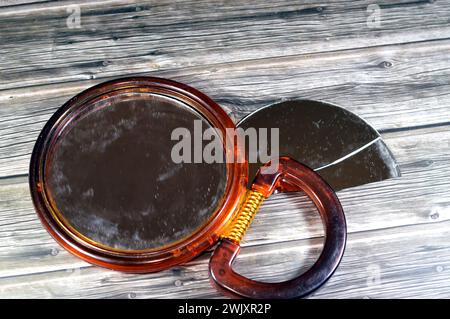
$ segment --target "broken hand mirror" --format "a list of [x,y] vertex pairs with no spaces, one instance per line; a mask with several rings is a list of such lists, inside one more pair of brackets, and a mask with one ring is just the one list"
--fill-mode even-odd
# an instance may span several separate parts
[[[71,253],[93,264],[115,270],[138,273],[159,271],[188,261],[210,247],[217,245],[210,261],[210,273],[216,285],[242,297],[259,298],[292,298],[304,296],[321,286],[335,271],[343,255],[346,239],[346,224],[343,210],[333,189],[337,190],[400,175],[395,161],[376,131],[356,115],[331,104],[307,100],[288,101],[265,107],[251,114],[235,125],[222,108],[207,96],[192,87],[166,79],[147,77],[135,77],[111,81],[93,87],[72,98],[51,117],[39,136],[33,151],[30,168],[30,189],[36,210],[43,224],[56,241]],[[246,278],[233,271],[232,264],[239,251],[239,244],[263,200],[274,192],[304,191],[316,205],[325,227],[325,243],[320,257],[310,269],[295,279],[278,283],[263,283]],[[243,148],[237,128],[245,132],[250,128],[278,128],[279,155],[262,160],[261,149],[251,144]],[[211,141],[210,149],[198,147],[198,141],[205,137]]]

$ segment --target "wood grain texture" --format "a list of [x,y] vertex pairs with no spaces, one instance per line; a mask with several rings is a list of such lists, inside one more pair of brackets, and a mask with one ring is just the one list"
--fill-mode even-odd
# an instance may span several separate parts
[[[19,12],[12,9],[0,14],[1,61],[2,76],[0,80],[0,89],[82,80],[210,64],[328,51],[448,38],[450,34],[448,19],[450,12],[450,2],[443,0],[431,1],[379,1],[381,11],[379,27],[369,25],[371,13],[367,6],[374,1],[330,1],[326,3],[312,0],[295,3],[291,1],[263,2],[254,0],[243,3],[239,1],[204,1],[163,2],[147,1],[108,1],[106,5],[103,1],[65,1],[61,3],[41,4],[45,10],[36,10],[33,4],[28,11],[22,7]],[[81,12],[80,28],[68,28],[68,5],[79,4]]]
[[[366,185],[338,192],[348,220],[349,242],[342,263],[329,282],[310,298],[379,298],[450,297],[450,248],[448,242],[450,231],[450,42],[449,3],[443,0],[430,1],[412,0],[377,1],[381,8],[380,27],[367,25],[370,1],[271,1],[173,1],[89,0],[85,1],[5,0],[0,5],[0,298],[173,298],[222,297],[209,283],[207,268],[210,251],[185,265],[154,274],[130,275],[94,267],[63,251],[41,226],[33,209],[28,189],[27,176],[30,153],[41,128],[58,107],[78,92],[102,81],[126,75],[151,75],[171,78],[191,85],[205,92],[222,105],[236,121],[246,114],[270,103],[289,98],[312,98],[336,103],[362,116],[378,129],[398,160],[403,174],[401,178]],[[320,220],[311,203],[299,194],[279,194],[266,200],[245,238],[236,268],[241,273],[259,280],[276,281],[291,278],[308,268],[320,254],[323,231]],[[72,29],[67,26],[68,8],[79,4],[81,11],[81,27]]]
[[[331,102],[341,105],[363,117],[379,130],[393,129],[450,122],[450,113],[448,107],[450,103],[450,50],[450,40],[442,40],[430,44],[422,43],[353,50],[336,53],[325,53],[273,59],[230,63],[218,65],[151,73],[145,74],[170,78],[189,84],[205,92],[231,113],[236,120],[252,111],[279,100],[291,98],[307,98]],[[80,81],[78,82],[11,90],[0,92],[0,177],[27,173],[29,160],[33,145],[41,129],[56,109],[74,95],[100,81]]]
[[[446,128],[439,127],[407,132],[386,133],[386,141],[397,156],[403,172],[403,178],[380,182],[342,191],[338,194],[346,213],[350,234],[365,234],[368,243],[373,240],[372,233],[381,238],[382,232],[416,225],[418,231],[423,227],[447,228],[450,217],[450,189],[446,186],[450,177],[450,131]],[[287,258],[285,262],[292,265],[285,275],[292,275],[294,270],[307,267],[319,253],[323,231],[318,214],[314,210],[312,204],[303,197],[296,195],[279,194],[268,199],[262,207],[244,240],[243,246],[251,253],[255,265],[267,265],[266,269],[254,274],[265,280],[281,278],[284,262],[280,263],[280,257]],[[28,193],[28,186],[24,178],[15,178],[16,183],[10,183],[0,186],[0,246],[0,278],[5,278],[5,282],[15,282],[9,277],[32,278],[38,273],[58,272],[62,276],[71,275],[70,268],[93,268],[62,250],[50,237],[42,227],[35,214]],[[179,280],[167,275],[177,272],[176,268],[161,275],[142,276],[138,275],[128,275],[102,270],[97,271],[112,276],[126,286],[129,279],[146,281],[154,276]],[[295,250],[296,244],[292,247],[288,243],[302,241],[305,261],[296,254],[289,257],[291,250]],[[183,271],[190,271],[191,265],[199,263],[206,268],[207,255],[182,267]],[[8,284],[9,294],[22,294],[21,285]],[[356,254],[349,260],[352,264],[373,259]],[[185,282],[199,289],[194,296],[201,294],[205,284],[199,286],[195,283]],[[255,268],[242,264],[237,268],[245,272]],[[387,250],[394,254],[402,254],[398,249],[404,248],[400,246]],[[164,296],[166,292],[158,290],[154,295],[145,295],[150,297]],[[274,267],[280,270],[276,278],[271,278]],[[31,259],[33,263],[17,263],[24,258]],[[405,230],[402,240],[406,241],[410,231]],[[82,280],[91,281],[89,276],[84,279],[78,278],[77,282]],[[185,290],[179,295],[166,295],[182,297]],[[267,252],[255,253],[266,248]],[[350,236],[349,241],[350,248],[353,242]],[[385,297],[396,295],[386,293]],[[340,285],[345,285],[347,281],[342,281]],[[317,244],[310,247],[311,242]],[[428,251],[433,256],[434,251]],[[445,256],[441,261],[446,262]]]
[[21,6],[20,5],[26,4],[39,3],[41,3],[46,1],[48,0],[2,0],[0,3],[0,7]]
[[[419,225],[367,232],[350,234],[346,253],[339,268],[330,280],[319,290],[312,294],[309,298],[385,298],[448,297],[450,261],[448,238],[450,232],[449,221],[441,224]],[[0,278],[0,291],[2,296],[38,298],[99,298],[219,298],[223,296],[210,285],[207,268],[209,255],[205,254],[187,265],[152,274],[138,275],[123,274],[94,267],[78,267],[77,263],[73,264],[74,268],[16,277]],[[283,280],[294,276],[304,269],[300,265],[312,264],[321,246],[320,240],[298,240],[296,241],[244,248],[239,257],[237,270],[246,275],[259,280],[272,281]]]

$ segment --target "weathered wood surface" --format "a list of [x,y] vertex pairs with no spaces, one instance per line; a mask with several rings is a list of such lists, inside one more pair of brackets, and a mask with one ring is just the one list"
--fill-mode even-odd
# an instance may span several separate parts
[[[259,2],[199,1],[166,2],[110,0],[106,1],[69,1],[7,0],[0,4],[0,297],[59,297],[116,298],[221,297],[210,285],[207,272],[208,252],[188,264],[155,274],[141,275],[124,274],[93,267],[68,254],[55,243],[41,226],[34,212],[28,191],[27,174],[30,153],[38,133],[52,113],[70,97],[93,84],[118,76],[141,74],[168,77],[193,85],[213,97],[237,119],[253,110],[277,100],[296,97],[319,99],[337,103],[364,117],[380,131],[400,163],[403,177],[346,190],[339,193],[348,220],[349,242],[342,264],[329,282],[311,297],[326,298],[365,297],[369,298],[450,297],[450,133],[450,4],[446,1],[380,1],[381,15],[380,27],[372,28],[367,25],[369,1],[305,1],[295,5],[286,1]],[[246,237],[243,250],[236,267],[242,273],[261,280],[274,281],[292,277],[312,264],[320,252],[323,231],[319,218],[308,201],[296,196],[281,194],[267,200]],[[82,27],[70,30],[66,25],[67,7],[80,2]]]
[[[347,51],[340,54],[327,53],[263,60],[237,62],[203,67],[197,67],[148,73],[182,81],[202,90],[235,115],[237,119],[249,112],[278,100],[298,97],[324,100],[342,105],[366,119],[380,131],[405,127],[440,124],[449,120],[450,89],[450,71],[448,67],[450,59],[450,39],[431,43],[417,43]],[[36,138],[43,125],[58,107],[74,95],[100,81],[76,81],[78,82],[2,91],[0,102],[4,105],[0,110],[0,151],[0,177],[27,173],[30,154]],[[386,62],[393,65],[385,68]]]
[[119,0],[106,2],[86,1],[80,2],[81,17],[80,28],[67,28],[67,6],[77,1],[49,2],[32,5],[29,12],[22,6],[0,12],[2,27],[1,31],[3,55],[0,63],[2,78],[0,89],[88,79],[99,77],[123,75],[200,65],[328,51],[362,47],[370,47],[395,43],[431,40],[446,38],[450,30],[448,23],[450,5],[449,1],[381,1],[382,21],[379,28],[366,25],[371,15],[367,8],[372,1],[328,1],[325,6],[323,2],[312,0],[295,3],[291,1],[264,2],[253,0],[241,5],[239,1],[184,1],[140,2]]

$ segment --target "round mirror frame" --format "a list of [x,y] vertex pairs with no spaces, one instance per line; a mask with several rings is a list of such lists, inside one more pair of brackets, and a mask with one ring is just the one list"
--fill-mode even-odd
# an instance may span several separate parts
[[157,249],[124,251],[106,247],[83,236],[68,225],[48,196],[45,179],[47,175],[48,166],[46,160],[52,150],[52,146],[66,127],[71,124],[71,120],[93,99],[101,99],[119,91],[127,92],[153,93],[177,99],[188,105],[200,113],[215,128],[220,131],[224,140],[224,151],[234,159],[244,158],[227,132],[235,129],[235,124],[220,106],[204,94],[193,88],[174,81],[153,77],[130,77],[106,82],[87,89],[71,99],[61,107],[57,111],[45,125],[38,138],[32,153],[31,159],[29,180],[32,199],[39,218],[47,230],[60,245],[73,254],[92,264],[111,269],[136,273],[160,271],[190,260],[206,249],[215,244],[231,220],[246,191],[247,176],[248,172],[247,163],[236,160],[227,162],[227,182],[224,195],[219,206],[214,212],[207,223],[191,235],[179,241]]

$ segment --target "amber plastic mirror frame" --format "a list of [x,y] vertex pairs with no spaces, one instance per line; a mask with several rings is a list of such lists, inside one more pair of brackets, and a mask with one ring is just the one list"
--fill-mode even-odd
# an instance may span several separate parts
[[[151,77],[129,77],[103,83],[87,89],[71,99],[56,111],[44,127],[37,140],[31,156],[29,182],[32,199],[39,218],[47,230],[60,245],[73,254],[92,264],[115,270],[137,273],[153,272],[163,270],[190,260],[206,249],[215,244],[229,223],[246,191],[247,173],[247,162],[226,162],[227,174],[227,184],[221,204],[206,224],[200,229],[187,238],[158,250],[128,251],[120,251],[105,248],[101,245],[85,240],[61,221],[49,202],[46,195],[45,181],[46,171],[46,158],[51,147],[61,132],[70,122],[77,112],[94,99],[105,97],[110,93],[122,90],[137,92],[146,92],[159,94],[174,98],[187,104],[197,111],[226,137],[226,129],[235,129],[235,124],[220,106],[207,96],[199,91],[187,85],[166,79]],[[226,151],[232,151],[235,158],[244,158],[238,154],[239,149],[227,140]]]

